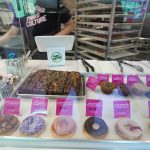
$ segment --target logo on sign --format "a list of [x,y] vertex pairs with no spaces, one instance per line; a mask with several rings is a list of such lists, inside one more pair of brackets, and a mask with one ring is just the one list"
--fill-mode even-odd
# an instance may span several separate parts
[[56,52],[51,55],[53,56],[51,56],[53,61],[57,63],[61,61],[62,59],[62,55],[58,52]]

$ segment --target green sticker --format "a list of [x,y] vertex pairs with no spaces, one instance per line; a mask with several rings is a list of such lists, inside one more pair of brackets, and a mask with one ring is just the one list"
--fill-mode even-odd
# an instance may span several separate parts
[[56,52],[52,54],[52,60],[57,63],[61,61],[62,59],[62,55],[58,52]]

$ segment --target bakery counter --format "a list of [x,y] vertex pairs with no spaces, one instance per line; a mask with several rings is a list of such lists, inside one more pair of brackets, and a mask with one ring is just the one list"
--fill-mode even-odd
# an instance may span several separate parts
[[[66,66],[54,67],[49,67],[47,61],[39,60],[29,60],[28,65],[27,74],[40,70],[44,69],[60,71],[72,71],[79,72],[85,76],[86,87],[85,88],[85,96],[79,99],[77,96],[68,97],[61,99],[61,97],[48,97],[34,96],[34,95],[25,97],[23,96],[17,96],[17,98],[20,98],[20,110],[17,117],[20,123],[20,127],[8,136],[0,136],[0,147],[33,148],[45,149],[49,148],[54,149],[91,149],[114,150],[118,150],[120,149],[125,150],[129,149],[136,150],[149,150],[150,144],[150,130],[149,125],[150,125],[148,113],[148,106],[147,104],[149,100],[147,97],[143,96],[135,95],[131,93],[126,97],[120,94],[120,91],[116,85],[113,87],[112,92],[108,94],[108,91],[102,91],[102,84],[98,84],[95,88],[91,87],[91,84],[87,84],[89,81],[89,77],[92,77],[95,82],[98,74],[109,74],[109,81],[113,80],[112,79],[112,74],[117,74],[122,75],[119,67],[117,62],[113,61],[108,61],[86,60],[95,68],[95,72],[90,71],[88,74],[81,60],[71,61],[66,61]],[[123,137],[124,136],[116,131],[115,127],[119,118],[114,116],[114,101],[125,102],[130,103],[130,112],[127,113],[130,122],[131,117],[137,124],[130,130],[136,130],[133,138],[131,135]],[[146,74],[150,73],[149,66],[149,62],[128,62],[128,63],[142,66],[145,72],[140,73],[129,66],[123,65],[124,71],[123,73],[124,81],[127,82],[127,75],[133,74],[138,75],[145,85]],[[33,125],[38,126],[38,131],[43,131],[39,133],[35,130],[30,133],[26,131],[30,128],[25,127],[30,124],[24,123],[27,118],[36,109],[40,110],[38,113],[43,113],[47,115],[41,116],[41,118],[44,118],[45,122],[39,118],[40,122],[38,122],[38,118],[35,119],[37,123]],[[91,122],[93,118],[90,116],[98,116],[93,120],[97,120],[99,126],[95,128],[99,129],[102,124],[104,130],[99,132],[93,131],[90,136],[89,132],[89,126],[84,125],[86,121]],[[38,108],[33,108],[33,99],[38,98],[44,102],[48,98],[46,111],[41,110]],[[61,112],[65,116],[69,116],[75,121],[70,121],[69,117],[65,118],[64,116],[62,123],[62,128],[57,129],[57,123],[59,124],[58,118],[62,116]],[[2,60],[0,63],[1,74],[6,74],[5,66],[5,62]],[[0,103],[1,104],[1,108],[5,109],[3,106],[4,102],[3,99]],[[60,112],[58,108],[61,108],[64,107],[64,111]],[[92,109],[96,110],[95,113],[91,114],[90,110],[94,110]],[[71,125],[67,128],[65,128],[68,124]],[[64,103],[64,99],[69,103]],[[86,120],[91,117],[90,121]],[[52,72],[45,71],[50,74]],[[32,124],[34,119],[35,118],[32,118]],[[26,74],[24,78],[27,78]],[[90,107],[94,105],[96,107]],[[38,134],[35,134],[36,131]],[[98,105],[96,104],[98,101]],[[92,105],[89,103],[93,103]]]

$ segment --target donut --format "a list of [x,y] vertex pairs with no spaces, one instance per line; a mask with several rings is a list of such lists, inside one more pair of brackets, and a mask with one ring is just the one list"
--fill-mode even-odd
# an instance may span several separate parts
[[76,129],[76,124],[72,117],[68,116],[59,116],[56,118],[55,119],[52,125],[52,129],[57,136],[61,136],[65,137],[63,136],[73,135],[75,133]]
[[118,119],[116,123],[115,128],[117,134],[124,139],[132,140],[139,139],[142,135],[142,130],[140,126],[133,120],[129,118],[121,118],[119,119]]
[[20,123],[18,119],[17,118],[17,117],[10,115],[0,115],[0,135],[9,134],[13,133],[14,132],[18,129]]
[[34,115],[32,116],[30,116],[26,118],[22,121],[19,129],[20,129],[21,134],[25,135],[26,136],[33,136],[38,135],[44,131],[46,127],[46,123],[42,116]]
[[[91,137],[96,138],[102,138],[108,134],[108,127],[104,120],[100,118],[96,117],[91,117],[87,119],[84,124],[84,129],[85,133]],[[98,128],[94,127],[94,125],[97,125]]]
[[145,85],[142,83],[136,83],[132,85],[132,91],[134,95],[138,96],[142,96],[147,92],[149,91],[149,88]]
[[105,94],[111,94],[116,87],[117,86],[113,83],[111,82],[107,82],[105,81],[100,84],[102,92]]
[[118,88],[118,93],[121,95],[125,96],[129,96],[130,94],[130,93],[129,89],[127,85],[123,83],[124,84],[119,85]]

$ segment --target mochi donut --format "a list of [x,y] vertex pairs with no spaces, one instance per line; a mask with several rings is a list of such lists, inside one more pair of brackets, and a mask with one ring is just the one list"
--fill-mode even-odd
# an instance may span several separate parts
[[52,130],[56,136],[62,137],[67,136],[71,136],[75,133],[76,129],[76,124],[73,118],[69,116],[59,116],[56,118],[55,119],[52,125]]
[[6,135],[10,134],[14,132],[18,129],[20,123],[18,119],[17,118],[17,117],[10,115],[5,115],[1,114],[0,117],[0,135]]
[[100,118],[96,117],[91,117],[87,119],[84,124],[84,128],[85,134],[87,137],[98,138],[98,139],[100,138],[104,138],[108,133],[108,127],[104,120]]
[[43,132],[44,131],[46,127],[46,123],[42,116],[35,115],[31,115],[33,116],[30,116],[26,118],[22,121],[19,129],[20,129],[21,134],[22,134],[26,136],[36,136]]
[[115,128],[117,134],[124,139],[132,140],[139,139],[142,135],[142,130],[140,126],[133,120],[129,118],[119,118],[116,123]]

